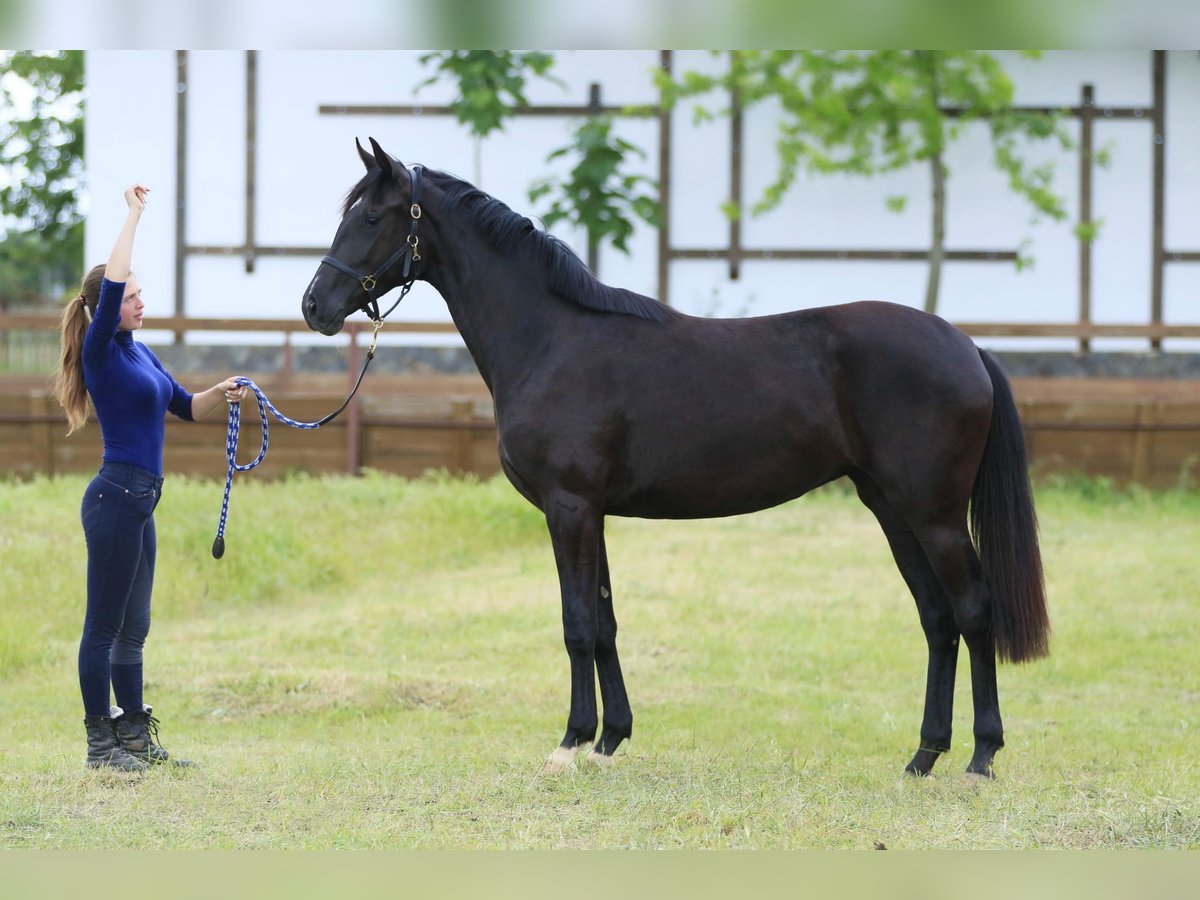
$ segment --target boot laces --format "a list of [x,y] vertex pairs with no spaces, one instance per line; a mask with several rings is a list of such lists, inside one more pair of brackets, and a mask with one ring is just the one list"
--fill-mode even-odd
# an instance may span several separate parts
[[162,747],[161,741],[159,739],[159,719],[147,713],[145,718],[149,740],[149,745],[147,750],[156,745]]

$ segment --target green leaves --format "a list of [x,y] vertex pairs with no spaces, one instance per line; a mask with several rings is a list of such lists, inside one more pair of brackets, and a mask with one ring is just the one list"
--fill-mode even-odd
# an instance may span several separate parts
[[[1009,188],[1030,203],[1036,215],[1063,221],[1067,216],[1062,199],[1053,191],[1054,165],[1028,163],[1021,154],[1032,142],[1055,141],[1066,150],[1072,145],[1059,116],[1014,110],[1014,86],[995,56],[976,50],[866,51],[731,51],[729,71],[721,77],[684,72],[673,80],[662,72],[657,79],[662,102],[669,106],[687,99],[703,100],[695,118],[711,117],[712,91],[733,91],[745,108],[769,102],[779,107],[777,136],[778,170],[751,211],[756,215],[778,207],[800,173],[871,176],[903,169],[916,162],[932,163],[935,172],[945,173],[945,151],[972,123],[985,123],[990,131],[994,165],[1007,175]],[[945,178],[934,178],[932,212],[933,242],[925,309],[935,309],[945,230]],[[884,202],[892,212],[903,212],[907,197],[890,195]],[[1027,252],[1018,252],[1018,269],[1033,264]]]
[[[0,167],[5,168],[9,183],[0,187],[0,213],[42,234],[48,240],[60,240],[80,218],[78,191],[82,177],[83,130],[82,121],[83,60],[81,51],[66,51],[49,54],[20,51],[0,60],[0,97],[5,107],[18,113],[12,118],[0,119]],[[22,114],[26,101],[29,110]]]
[[[800,173],[873,175],[897,170],[942,154],[968,122],[986,121],[991,129],[995,165],[1009,175],[1009,186],[1042,213],[1059,220],[1064,214],[1061,201],[1052,191],[1053,169],[1022,162],[1017,148],[1030,141],[1055,140],[1064,148],[1071,146],[1060,117],[1013,111],[1014,86],[996,58],[983,51],[735,51],[727,75],[713,76],[684,72],[674,80],[661,73],[657,79],[663,102],[670,105],[692,97],[708,101],[700,115],[712,115],[710,93],[717,89],[736,90],[746,108],[769,100],[781,108],[777,138],[779,166],[775,177],[753,209],[757,214],[777,207]],[[888,208],[896,209],[897,198],[887,199]]]
[[20,51],[0,54],[0,105],[6,112],[0,119],[0,280],[0,302],[31,302],[78,278],[82,264],[82,214],[79,201],[83,178],[83,51],[47,53]]
[[533,203],[548,197],[553,202],[543,216],[548,229],[561,221],[582,227],[588,235],[589,248],[594,248],[606,240],[622,252],[629,253],[627,242],[635,230],[634,218],[657,226],[662,211],[655,195],[657,183],[647,176],[624,173],[628,157],[647,155],[641,149],[613,134],[613,119],[607,116],[597,116],[583,121],[572,133],[572,142],[547,156],[547,162],[568,158],[576,161],[567,178],[544,178],[534,183],[528,195]]
[[514,108],[529,106],[525,94],[526,84],[531,76],[541,77],[561,85],[560,80],[548,74],[555,60],[551,54],[536,52],[517,53],[510,51],[440,51],[423,55],[420,60],[423,65],[434,65],[435,74],[420,84],[416,90],[443,81],[457,82],[459,96],[450,104],[459,122],[467,126],[475,136],[484,137],[496,130],[501,129]]
[[[646,156],[641,149],[614,135],[611,116],[588,118],[573,132],[571,143],[549,154],[547,162],[568,158],[576,160],[568,178],[545,178],[535,182],[529,190],[530,201],[551,200],[543,219],[549,228],[562,221],[583,227],[588,236],[589,254],[592,258],[601,242],[608,241],[625,253],[637,219],[657,225],[660,207],[654,194],[655,182],[644,176],[623,173],[628,156]],[[501,128],[514,109],[528,106],[525,90],[530,77],[540,77],[563,83],[549,74],[555,59],[548,53],[497,51],[442,51],[422,55],[421,63],[436,70],[420,87],[448,80],[457,83],[458,96],[450,105],[459,121],[480,139]],[[653,110],[630,111],[652,114]],[[639,192],[647,187],[652,193]]]
[[11,231],[0,240],[0,309],[13,304],[27,306],[49,301],[56,301],[67,286],[77,286],[82,273],[83,245],[83,224],[79,221],[58,241],[46,241],[36,232]]

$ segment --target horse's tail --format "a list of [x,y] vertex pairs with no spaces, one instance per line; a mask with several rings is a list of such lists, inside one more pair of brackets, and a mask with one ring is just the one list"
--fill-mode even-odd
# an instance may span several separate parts
[[986,351],[979,351],[993,385],[993,404],[990,431],[972,490],[970,512],[970,527],[981,560],[984,584],[991,608],[991,622],[997,655],[1002,661],[1021,662],[1048,654],[1049,626],[1036,521],[1021,423],[1008,381],[994,359]]

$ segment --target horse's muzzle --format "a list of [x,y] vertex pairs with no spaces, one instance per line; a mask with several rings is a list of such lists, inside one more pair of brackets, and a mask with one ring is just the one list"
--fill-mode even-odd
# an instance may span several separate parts
[[336,317],[332,320],[323,321],[318,312],[318,301],[310,288],[305,294],[302,303],[302,315],[309,328],[327,336],[337,335],[342,329],[344,324],[344,317]]

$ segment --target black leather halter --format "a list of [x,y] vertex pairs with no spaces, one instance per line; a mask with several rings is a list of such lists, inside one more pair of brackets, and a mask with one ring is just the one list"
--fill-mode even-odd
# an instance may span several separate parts
[[[371,319],[373,330],[372,338],[361,370],[349,395],[340,407],[311,426],[315,428],[330,422],[346,409],[356,394],[375,355],[378,335],[384,320],[399,304],[411,289],[417,278],[417,265],[421,260],[417,231],[422,212],[419,202],[420,196],[422,166],[413,166],[410,170],[411,202],[410,213],[412,222],[405,246],[393,253],[372,275],[364,275],[331,256],[322,257],[321,263],[330,265],[356,280],[367,294],[366,300],[357,308],[366,312]],[[381,315],[374,291],[380,276],[403,257],[404,260],[400,295],[387,311]]]
[[[414,165],[410,170],[411,204],[410,208],[411,224],[405,245],[396,251],[372,274],[363,274],[332,256],[327,255],[322,258],[321,263],[330,265],[357,281],[366,293],[368,298],[357,308],[367,313],[377,330],[383,319],[395,309],[411,289],[417,278],[417,265],[420,261],[418,228],[422,213],[420,203],[422,166]],[[405,259],[402,273],[401,294],[388,310],[381,315],[377,299],[374,292],[380,277],[401,259]]]

